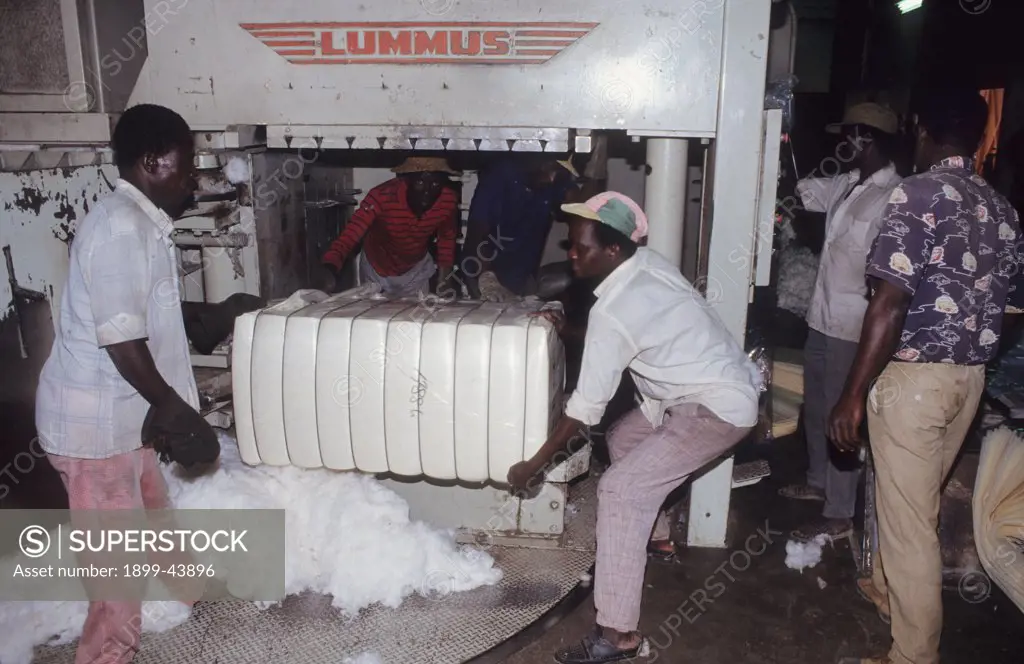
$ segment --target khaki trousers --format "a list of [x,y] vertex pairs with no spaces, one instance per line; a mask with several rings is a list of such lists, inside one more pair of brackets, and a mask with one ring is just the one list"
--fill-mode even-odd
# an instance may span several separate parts
[[937,530],[942,487],[959,452],[976,413],[984,385],[984,367],[933,363],[891,362],[881,374],[870,392],[867,407],[869,433],[875,468],[880,555],[874,568],[873,585],[889,601],[893,644],[888,658],[895,664],[938,664],[943,615],[941,594],[942,564]]

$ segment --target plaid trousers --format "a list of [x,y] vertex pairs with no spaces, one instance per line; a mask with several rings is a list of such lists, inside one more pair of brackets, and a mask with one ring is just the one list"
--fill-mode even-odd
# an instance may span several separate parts
[[598,495],[597,551],[595,575],[595,602],[598,624],[622,632],[632,632],[638,629],[645,569],[647,561],[646,548],[657,518],[656,539],[668,539],[669,522],[658,514],[668,495],[691,475],[738,444],[751,429],[736,427],[720,419],[703,405],[690,403],[670,408],[661,426],[655,429],[638,407],[616,422],[607,437],[612,465],[599,482]]

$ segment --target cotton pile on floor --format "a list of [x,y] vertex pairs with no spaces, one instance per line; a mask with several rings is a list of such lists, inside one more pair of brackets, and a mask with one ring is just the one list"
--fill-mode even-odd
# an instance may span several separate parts
[[[285,509],[287,522],[285,588],[288,595],[308,591],[333,595],[333,605],[352,618],[362,609],[378,604],[393,608],[414,593],[459,592],[499,582],[503,574],[488,554],[455,544],[454,533],[410,520],[408,503],[370,476],[324,470],[304,470],[293,467],[247,467],[241,462],[234,439],[220,431],[222,454],[217,470],[197,478],[183,479],[164,467],[173,503],[178,509]],[[0,606],[0,664],[29,664],[34,645],[67,643],[80,636],[87,609],[86,602],[2,602]],[[148,602],[144,607],[144,631],[165,631],[185,621],[189,615],[184,606],[173,602]],[[371,664],[380,660],[367,653],[353,660],[357,664]]]
[[408,503],[372,477],[356,473],[268,466],[248,467],[241,462],[234,438],[222,433],[220,467],[217,472],[194,479],[180,479],[169,471],[165,472],[174,506],[180,509],[286,509],[287,523],[285,588],[289,595],[307,590],[332,595],[335,607],[353,616],[360,610],[377,603],[394,608],[411,593],[432,591],[459,592],[499,582],[502,576],[489,555],[468,547],[457,547],[452,533],[410,519]]
[[787,567],[802,572],[806,568],[813,568],[821,561],[823,547],[830,541],[827,535],[822,534],[809,541],[789,540],[786,545],[786,558],[785,563]]
[[[89,605],[83,601],[0,602],[0,660],[0,664],[31,664],[34,646],[45,644],[55,646],[75,641],[81,634]],[[190,610],[181,603],[169,601],[147,602],[143,605],[143,631],[159,633],[184,623],[190,617]]]

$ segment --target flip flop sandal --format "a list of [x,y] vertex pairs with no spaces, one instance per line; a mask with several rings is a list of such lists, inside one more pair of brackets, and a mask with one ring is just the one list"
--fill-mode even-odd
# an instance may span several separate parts
[[837,529],[831,530],[824,525],[813,524],[792,530],[790,534],[793,539],[800,541],[810,541],[819,535],[825,535],[833,542],[837,542],[847,538],[852,538],[854,531],[852,523],[841,529]]
[[637,647],[622,650],[594,631],[582,638],[579,643],[559,651],[554,656],[555,661],[561,664],[600,664],[634,659],[639,655],[645,643],[643,637]]

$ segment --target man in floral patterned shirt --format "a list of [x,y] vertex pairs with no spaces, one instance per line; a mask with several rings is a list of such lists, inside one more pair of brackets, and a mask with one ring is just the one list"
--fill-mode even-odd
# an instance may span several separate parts
[[1024,293],[1010,292],[1019,268],[1020,220],[1008,201],[973,171],[972,159],[986,125],[987,105],[975,91],[933,94],[919,114],[917,172],[894,189],[866,269],[874,291],[864,321],[856,362],[829,422],[830,438],[839,449],[850,454],[859,447],[865,410],[876,472],[880,559],[876,562],[874,578],[859,580],[859,589],[891,623],[893,645],[886,658],[856,661],[901,664],[937,664],[942,620],[941,587],[942,566],[937,531],[941,488],[974,418],[984,386],[984,364],[996,355],[1005,307]]

